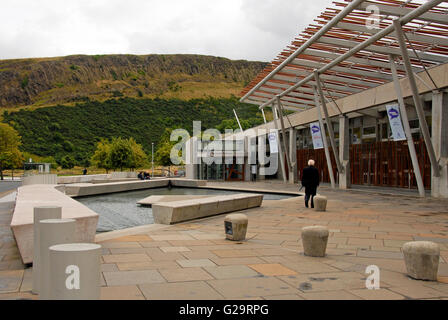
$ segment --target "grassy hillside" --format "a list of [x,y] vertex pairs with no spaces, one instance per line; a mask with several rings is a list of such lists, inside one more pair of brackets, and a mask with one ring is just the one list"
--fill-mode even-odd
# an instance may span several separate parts
[[139,143],[143,145],[145,151],[150,154],[152,141],[157,145],[161,136],[167,128],[184,128],[192,132],[193,120],[202,120],[202,130],[217,127],[224,119],[234,119],[233,110],[235,108],[241,120],[248,120],[252,126],[262,123],[262,116],[257,106],[240,103],[236,97],[226,98],[210,98],[185,100],[175,99],[145,99],[125,98],[111,99],[103,102],[89,101],[71,106],[60,105],[49,107],[42,107],[35,110],[23,109],[19,111],[3,111],[3,120],[17,129],[22,138],[22,150],[40,156],[52,156],[61,164],[61,158],[67,155],[71,156],[77,164],[82,165],[92,154],[96,144],[101,138],[121,137],[125,138],[132,137]]
[[116,97],[120,97],[180,99],[187,100],[211,96],[228,98],[232,95],[238,95],[242,88],[262,70],[266,63],[241,60],[236,61],[218,57],[195,55],[76,55],[64,57],[31,59],[0,60],[0,108],[17,109],[24,106],[38,107],[59,104],[74,104],[88,99],[102,101]]

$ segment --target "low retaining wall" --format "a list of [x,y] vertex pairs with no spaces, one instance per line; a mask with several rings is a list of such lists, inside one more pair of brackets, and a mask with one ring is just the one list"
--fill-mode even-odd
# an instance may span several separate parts
[[117,182],[123,182],[134,181],[138,181],[141,179],[135,178],[122,178],[118,179],[93,179],[91,182],[91,183],[96,184],[106,183]]
[[72,199],[56,189],[59,186],[53,185],[40,185],[36,184],[34,185],[23,186],[18,188],[15,206],[11,223],[11,227],[23,262],[25,264],[31,263],[33,259],[33,233],[34,207],[39,206],[58,206],[62,207],[62,218],[76,219],[76,241],[81,242],[94,242],[99,215],[93,211],[77,201]]
[[110,174],[99,174],[95,175],[88,175],[68,176],[58,176],[57,179],[57,183],[60,184],[84,183],[86,183],[90,182],[95,179],[108,179],[109,175]]
[[169,179],[163,179],[159,180],[138,181],[114,182],[110,183],[88,184],[76,184],[66,185],[66,194],[72,196],[76,197],[83,196],[95,195],[120,192],[153,188],[162,187],[166,187],[169,183]]
[[36,175],[24,176],[22,179],[22,186],[28,185],[39,184],[49,184],[53,185],[57,183],[57,175],[55,174],[40,174]]
[[71,184],[65,186],[66,194],[74,197],[95,195],[120,192],[138,190],[162,187],[166,187],[170,184],[177,187],[197,187],[206,185],[206,181],[185,179],[155,179],[151,180],[143,180],[118,182],[98,183],[87,183]]
[[112,172],[110,175],[110,179],[122,179],[133,178],[137,178],[137,172]]
[[242,193],[232,195],[214,196],[205,198],[179,201],[152,203],[152,210],[155,223],[162,224],[172,224],[195,219],[236,211],[262,206],[263,195],[259,194],[246,194]]

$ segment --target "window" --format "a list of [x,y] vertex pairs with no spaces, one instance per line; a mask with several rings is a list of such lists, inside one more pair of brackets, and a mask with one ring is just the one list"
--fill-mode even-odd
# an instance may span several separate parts
[[376,129],[375,126],[371,126],[373,127],[367,127],[363,128],[363,135],[371,135],[376,133]]

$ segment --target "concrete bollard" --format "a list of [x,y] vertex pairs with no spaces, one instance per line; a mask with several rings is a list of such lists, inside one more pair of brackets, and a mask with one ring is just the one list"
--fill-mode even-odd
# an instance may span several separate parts
[[39,294],[40,265],[40,240],[39,221],[47,219],[60,219],[62,215],[62,208],[55,206],[42,206],[38,207],[34,207],[33,222],[33,257],[32,280],[32,294]]
[[328,228],[321,226],[311,226],[302,228],[302,234],[301,234],[304,251],[305,256],[324,257],[325,255],[329,234]]
[[327,198],[325,196],[317,195],[313,197],[314,207],[317,212],[318,211],[326,211],[327,202]]
[[225,217],[224,224],[225,229],[226,239],[236,241],[240,241],[245,240],[246,235],[247,231],[248,221],[248,217],[243,214],[230,214]]
[[101,245],[88,243],[70,243],[51,246],[49,249],[50,253],[50,270],[52,277],[50,280],[50,299],[55,300],[96,300],[100,299],[100,265]]
[[50,272],[50,264],[49,247],[58,244],[63,244],[73,242],[75,241],[75,236],[76,220],[72,219],[48,219],[39,221],[40,237],[40,261],[41,267],[40,271],[39,292],[39,298],[42,300],[48,300],[49,299],[50,285],[49,287],[50,280],[50,276],[53,277]]
[[440,249],[438,244],[428,241],[412,241],[404,244],[402,248],[406,265],[407,273],[411,278],[419,280],[424,280],[437,281],[437,277],[440,255]]

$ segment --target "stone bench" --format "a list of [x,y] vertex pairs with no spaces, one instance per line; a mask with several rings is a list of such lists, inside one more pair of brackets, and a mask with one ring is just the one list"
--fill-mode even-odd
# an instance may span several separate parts
[[231,212],[262,206],[263,195],[259,194],[235,194],[233,195],[225,195],[181,201],[163,202],[154,203],[152,206],[152,210],[155,223],[164,224],[172,224],[190,220],[200,218]]
[[57,185],[29,185],[18,188],[15,206],[11,223],[11,228],[19,250],[23,263],[26,264],[33,262],[33,243],[34,233],[33,229],[34,219],[34,207],[47,206],[57,206],[62,207],[62,218],[76,220],[76,241],[83,242],[93,242],[95,237],[98,220],[98,214],[77,201],[67,196],[56,189]]
[[210,195],[152,195],[150,196],[145,198],[138,201],[137,204],[139,204],[145,206],[151,206],[154,204],[162,202],[187,201],[185,200],[188,200],[205,198],[214,197]]

